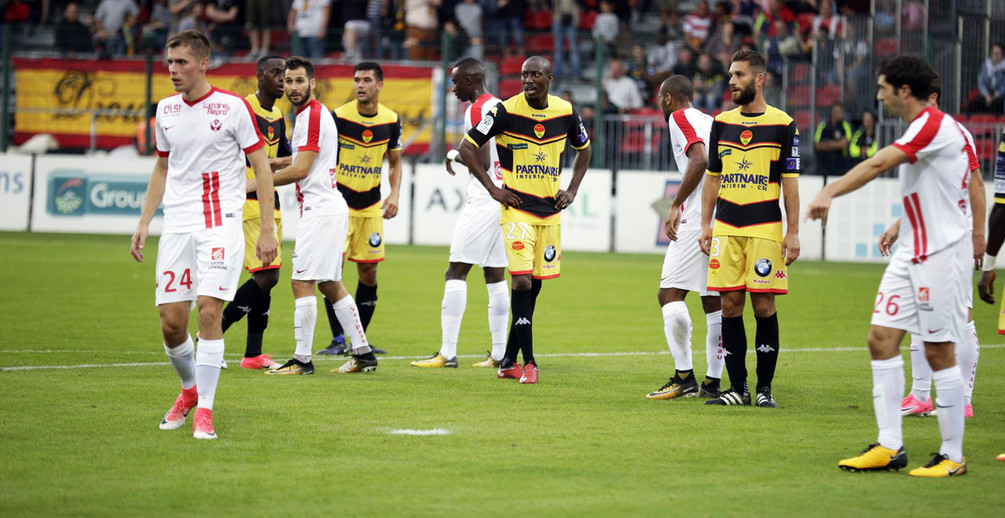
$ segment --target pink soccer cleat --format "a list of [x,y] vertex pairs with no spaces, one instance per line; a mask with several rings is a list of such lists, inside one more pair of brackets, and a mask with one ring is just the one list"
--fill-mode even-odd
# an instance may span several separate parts
[[197,408],[195,414],[193,422],[193,437],[196,439],[212,440],[217,438],[212,422],[212,410],[201,408]]
[[245,369],[268,369],[281,367],[281,365],[273,360],[273,355],[269,354],[262,354],[257,356],[243,358],[241,362],[241,367]]
[[909,394],[907,397],[903,398],[901,405],[901,410],[902,416],[926,416],[931,415],[933,408],[932,398],[927,401],[923,402],[915,397],[913,394]]
[[536,384],[538,380],[538,370],[535,364],[529,363],[524,366],[523,373],[519,380],[519,383],[524,384]]
[[514,363],[511,367],[504,369],[500,367],[497,372],[497,378],[502,379],[520,379],[523,375],[523,371],[519,363]]
[[187,390],[183,389],[177,398],[174,404],[161,421],[159,428],[163,430],[172,430],[181,427],[185,422],[187,416],[192,408],[196,407],[198,398],[196,388],[194,387]]

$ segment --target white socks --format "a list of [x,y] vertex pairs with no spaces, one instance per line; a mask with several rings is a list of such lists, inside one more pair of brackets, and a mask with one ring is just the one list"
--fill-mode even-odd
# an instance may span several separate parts
[[712,378],[721,379],[724,368],[724,353],[722,347],[721,331],[722,325],[722,311],[721,310],[706,314],[707,329],[706,342],[707,377]]
[[352,296],[348,294],[346,296],[333,303],[332,307],[344,332],[350,343],[353,355],[359,355],[368,353],[371,351],[361,322],[358,308]]
[[180,345],[174,348],[169,348],[166,344],[164,345],[165,351],[174,369],[180,378],[182,389],[189,389],[196,385],[195,371],[196,369],[193,339],[189,334],[186,341]]
[[224,355],[224,338],[216,340],[201,339],[196,354],[195,367],[195,375],[197,383],[198,399],[198,407],[212,411],[222,362]]
[[873,402],[879,433],[877,442],[882,446],[897,451],[903,446],[901,411],[901,396],[904,390],[905,383],[903,358],[899,355],[887,360],[872,360],[871,364],[873,376]]
[[488,299],[488,320],[492,343],[491,357],[497,361],[501,361],[505,353],[510,306],[509,289],[505,280],[487,285]]
[[938,410],[937,417],[942,438],[942,443],[939,453],[947,457],[954,462],[962,462],[962,446],[964,431],[964,385],[958,365],[932,373],[937,392],[936,405]]
[[928,363],[925,353],[925,347],[923,342],[919,336],[911,333],[910,349],[912,380],[912,386],[911,393],[919,400],[926,403],[930,398],[930,393],[932,381],[932,370]]
[[969,321],[961,343],[955,347],[957,365],[959,366],[964,385],[964,405],[970,405],[973,391],[980,350],[979,342],[974,321]]
[[677,301],[668,303],[662,306],[662,311],[664,323],[664,334],[675,363],[675,369],[679,371],[693,370],[691,347],[692,325],[685,301]]
[[294,358],[302,362],[306,363],[311,361],[314,331],[317,317],[317,300],[315,295],[295,299],[294,328],[296,347]]
[[442,338],[440,354],[446,358],[451,359],[456,357],[457,343],[462,320],[466,305],[467,289],[467,283],[463,280],[452,279],[445,282],[444,294],[441,306],[441,324]]

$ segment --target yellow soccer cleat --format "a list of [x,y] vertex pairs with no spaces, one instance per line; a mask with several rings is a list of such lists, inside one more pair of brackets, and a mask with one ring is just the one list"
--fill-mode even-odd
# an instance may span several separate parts
[[484,360],[473,364],[473,367],[480,368],[497,368],[499,365],[499,361],[494,360],[489,353]]
[[947,457],[941,454],[936,454],[929,463],[921,467],[913,469],[908,474],[912,476],[930,478],[938,478],[959,476],[967,473],[965,456],[960,463],[954,462]]
[[658,389],[647,394],[646,399],[658,399],[663,400],[681,397],[692,397],[696,396],[699,388],[694,376],[690,376],[685,381],[675,374],[668,382]]
[[438,352],[436,354],[426,359],[411,362],[411,366],[422,368],[458,368],[458,363],[456,357],[448,359]]
[[1000,454],[995,458],[999,461],[1005,461],[1005,453],[1001,453],[1003,454]]
[[838,466],[842,469],[855,472],[899,470],[907,466],[907,457],[903,447],[896,451],[881,446],[877,443],[869,446],[860,454],[857,456],[839,461]]
[[304,363],[294,358],[291,359],[281,366],[269,370],[264,373],[267,375],[310,375],[314,374],[314,365],[311,361]]

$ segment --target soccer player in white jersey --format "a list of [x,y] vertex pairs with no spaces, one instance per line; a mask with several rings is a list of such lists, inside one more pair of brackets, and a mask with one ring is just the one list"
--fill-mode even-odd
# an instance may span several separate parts
[[[966,190],[968,224],[972,226],[971,243],[975,269],[981,268],[986,247],[984,218],[986,209],[986,193],[978,159],[975,153],[976,146],[972,135],[962,124],[956,123],[967,141],[968,171],[970,176],[960,186]],[[925,358],[923,341],[919,335],[911,334],[910,350],[912,383],[911,391],[901,401],[901,413],[906,416],[926,416],[936,413],[930,395],[932,380],[932,371]],[[973,289],[966,289],[966,305],[968,316],[967,328],[962,341],[955,349],[956,359],[965,381],[964,406],[964,416],[969,419],[973,414],[971,402],[980,348],[978,336],[972,314],[973,302]],[[881,254],[889,256],[898,237],[901,219],[898,219],[889,229],[880,236],[879,246]],[[940,76],[932,70],[932,93],[929,97],[929,105],[937,107],[942,90]]]
[[[701,184],[707,164],[707,145],[713,118],[692,107],[693,92],[691,80],[684,76],[676,75],[668,78],[662,83],[659,93],[660,106],[668,122],[672,148],[677,166],[683,177],[670,209],[665,225],[670,242],[664,259],[658,298],[662,309],[665,336],[675,363],[675,373],[664,385],[646,396],[651,399],[670,399],[680,397],[718,397],[720,381],[724,366],[721,338],[722,314],[720,297],[707,289],[708,256],[702,253],[698,241],[701,228]],[[693,374],[691,344],[692,324],[685,301],[688,291],[696,291],[700,295],[707,322],[706,345],[707,374],[700,387]]]
[[962,444],[964,431],[963,379],[954,358],[954,345],[962,340],[966,323],[965,292],[970,286],[970,229],[966,214],[966,195],[960,187],[969,173],[965,138],[953,119],[927,103],[931,90],[930,65],[916,56],[897,56],[880,66],[877,97],[891,114],[910,123],[902,137],[827,186],[816,197],[808,207],[807,217],[825,222],[833,198],[855,190],[883,172],[898,165],[906,222],[902,223],[900,244],[883,276],[877,294],[868,341],[872,361],[874,409],[879,430],[878,440],[857,456],[839,461],[839,468],[854,471],[901,469],[907,465],[901,423],[900,400],[904,390],[904,363],[898,347],[906,331],[922,335],[937,391],[938,420],[942,439],[940,450],[931,461],[908,474],[921,477],[949,477],[967,473]]
[[[275,257],[277,246],[274,230],[272,177],[262,138],[258,131],[250,105],[241,96],[212,87],[206,79],[210,53],[209,40],[197,31],[182,31],[166,43],[166,62],[176,94],[159,101],[156,114],[157,161],[150,179],[138,227],[131,239],[131,253],[138,262],[144,261],[143,250],[152,219],[159,205],[164,202],[163,230],[156,262],[156,303],[159,310],[165,351],[181,381],[182,391],[159,425],[161,429],[181,428],[190,410],[197,406],[193,421],[195,439],[215,439],[213,407],[224,349],[222,314],[224,302],[234,299],[244,257],[242,214],[246,191],[245,154],[261,181],[258,185],[258,199],[262,209],[261,232],[257,242],[257,257],[267,266]],[[200,341],[197,353],[187,327],[193,300],[197,303]]]
[[294,326],[296,349],[292,359],[281,366],[266,373],[272,375],[306,375],[315,373],[311,356],[317,313],[316,288],[331,300],[335,314],[350,340],[352,355],[344,365],[331,372],[344,373],[375,371],[378,362],[366,339],[356,303],[342,283],[342,253],[349,220],[348,206],[337,187],[337,165],[338,133],[331,111],[314,98],[315,71],[311,61],[301,57],[291,57],[286,63],[284,90],[288,99],[297,111],[291,144],[293,152],[291,165],[275,172],[275,185],[295,183],[300,209],[300,217],[292,259],[293,273],[291,282],[295,299]]
[[[497,368],[504,355],[510,303],[504,268],[508,265],[500,223],[499,206],[474,175],[469,174],[465,204],[459,216],[451,243],[441,313],[442,342],[440,350],[430,358],[413,362],[412,366],[426,368],[458,367],[456,356],[458,338],[467,298],[466,277],[474,264],[482,266],[488,294],[488,318],[492,346],[488,357],[473,366]],[[473,58],[464,58],[456,64],[451,77],[455,95],[461,102],[471,102],[464,115],[464,129],[465,135],[502,101],[485,90],[485,69],[481,62]],[[502,176],[495,142],[492,138],[489,144],[479,149],[481,164],[489,173],[494,184],[501,188]],[[455,150],[447,155],[446,166],[448,174],[455,175],[451,163],[460,160]]]

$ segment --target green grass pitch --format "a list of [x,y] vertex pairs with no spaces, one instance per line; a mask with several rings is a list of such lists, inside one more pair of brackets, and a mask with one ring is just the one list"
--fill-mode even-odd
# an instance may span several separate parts
[[[439,312],[447,254],[444,248],[391,246],[379,272],[380,301],[368,335],[373,343],[390,351],[375,373],[343,377],[327,373],[341,362],[318,358],[315,376],[274,378],[238,368],[247,326],[240,322],[227,335],[229,370],[222,373],[214,415],[219,441],[194,441],[189,422],[179,431],[159,431],[157,424],[178,393],[178,382],[163,353],[152,291],[156,239],[147,248],[146,264],[131,261],[128,237],[0,233],[0,360],[3,401],[0,422],[0,515],[176,515],[515,516],[668,516],[678,514],[715,516],[916,515],[997,515],[1005,493],[1005,464],[993,458],[1005,450],[1005,345],[995,332],[998,309],[978,301],[974,312],[983,344],[974,400],[975,417],[967,422],[965,446],[970,473],[958,479],[918,480],[901,473],[851,474],[835,466],[876,439],[869,362],[864,340],[882,265],[797,262],[790,268],[790,295],[778,298],[782,346],[774,388],[781,409],[705,407],[700,400],[654,401],[643,399],[672,373],[656,297],[661,256],[565,252],[562,278],[546,282],[537,306],[535,335],[542,380],[535,387],[495,379],[494,372],[470,367],[489,348],[484,284],[476,268],[469,277],[469,298],[459,346],[460,369],[422,370],[410,367],[407,361],[435,353],[440,342]],[[288,283],[290,243],[286,243],[282,280],[275,290],[265,349],[285,361],[293,351],[292,298]],[[925,463],[940,445],[936,418],[904,419],[905,444],[912,467]],[[696,373],[704,374],[704,319],[692,294]],[[392,429],[448,429],[449,436],[407,436],[387,434]],[[321,311],[314,350],[326,346],[328,334]],[[353,292],[357,275],[350,265],[345,280]],[[11,367],[72,366],[18,371]],[[755,330],[748,308],[747,336]]]

